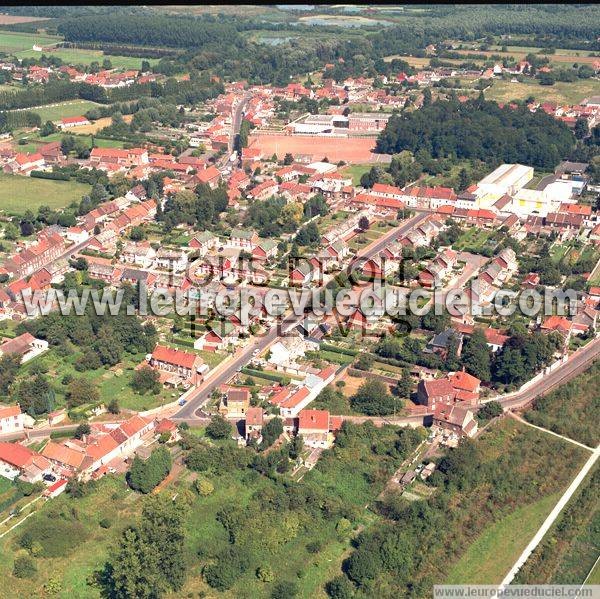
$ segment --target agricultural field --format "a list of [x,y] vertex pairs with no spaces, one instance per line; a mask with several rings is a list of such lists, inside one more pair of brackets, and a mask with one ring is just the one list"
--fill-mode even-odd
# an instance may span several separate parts
[[39,57],[41,53],[31,50],[34,44],[42,46],[51,46],[61,42],[62,38],[45,34],[24,33],[18,32],[0,31],[0,52],[11,54],[22,51],[31,51],[33,55]]
[[[496,460],[498,464],[498,472],[513,461],[513,477],[528,479],[530,483],[538,486],[538,490],[529,497],[524,497],[521,493],[493,491],[503,496],[498,511],[491,522],[479,529],[479,533],[453,565],[448,573],[447,584],[457,583],[494,584],[500,582],[552,509],[580,466],[588,457],[586,452],[547,434],[533,430],[513,420],[505,420],[483,434],[478,444],[485,464],[491,465]],[[497,490],[501,480],[494,480],[493,488]],[[543,445],[544,451],[538,454]],[[533,466],[537,461],[538,469]]]
[[54,209],[64,208],[74,201],[80,201],[83,195],[89,193],[90,189],[89,185],[72,181],[60,181],[0,173],[0,210],[6,213],[19,215],[29,210],[36,212],[40,205],[47,205]]
[[[381,596],[384,589],[388,589],[388,596],[402,594],[409,583],[422,590],[418,596],[426,596],[434,581],[495,584],[501,581],[509,568],[529,541],[537,523],[541,523],[588,456],[588,452],[569,443],[510,419],[503,419],[493,424],[474,441],[461,444],[458,449],[448,451],[447,456],[438,461],[438,470],[426,482],[433,491],[432,499],[421,507],[392,491],[379,501],[378,511],[389,518],[386,523],[369,530],[352,557],[359,577],[363,580],[362,566],[382,543],[402,541],[405,554],[420,557],[417,564],[408,562],[409,571],[390,567],[382,555],[372,566],[378,573],[376,580],[365,580],[370,586],[371,596]],[[441,527],[445,534],[438,534]]]
[[509,102],[513,100],[524,100],[532,96],[537,102],[554,102],[560,104],[577,104],[588,97],[600,94],[600,81],[594,79],[580,80],[573,82],[557,82],[551,86],[542,86],[536,81],[527,81],[522,83],[497,79],[484,92],[486,99],[501,102]]
[[552,494],[530,505],[518,508],[513,512],[486,529],[468,549],[458,562],[454,564],[444,584],[496,583],[500,582],[504,574],[509,571],[519,553],[523,551],[559,499],[561,494]]
[[498,242],[497,237],[497,231],[474,227],[468,227],[461,235],[458,239],[452,246],[455,250],[465,251],[480,254],[495,248]]
[[[143,59],[139,57],[131,56],[119,56],[107,55],[102,51],[73,48],[58,48],[50,52],[46,52],[47,55],[59,58],[65,63],[77,65],[88,65],[94,62],[102,63],[106,58],[110,60],[113,68],[140,70],[142,60],[147,60],[152,64],[157,62],[157,59]],[[41,53],[29,49],[25,49],[14,53],[18,59],[39,57]]]

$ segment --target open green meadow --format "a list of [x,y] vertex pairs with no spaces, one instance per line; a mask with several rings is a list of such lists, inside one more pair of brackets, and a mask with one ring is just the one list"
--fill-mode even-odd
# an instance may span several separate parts
[[568,503],[542,541],[534,551],[518,574],[515,582],[525,584],[582,584],[589,575],[588,584],[598,584],[598,570],[596,562],[600,545],[600,500],[597,490],[600,479],[600,470],[597,466],[587,476],[577,491]]
[[28,109],[32,112],[39,114],[42,122],[51,121],[58,121],[64,118],[76,116],[81,116],[90,109],[100,106],[97,103],[85,100],[70,100],[64,102]]
[[64,208],[74,201],[80,201],[82,196],[90,192],[90,185],[71,181],[60,181],[0,173],[0,210],[7,213],[19,215],[29,210],[36,212],[39,206],[46,205],[54,209]]
[[[101,64],[105,59],[109,59],[113,68],[139,70],[141,67],[142,60],[147,60],[152,64],[157,62],[157,59],[143,59],[139,57],[131,56],[120,56],[106,55],[103,51],[73,48],[58,48],[46,54],[50,56],[60,58],[64,63],[76,65],[88,65],[95,61]],[[14,53],[18,59],[39,57],[41,53],[28,49],[24,49]]]
[[464,555],[453,566],[444,584],[499,584],[513,565],[516,558],[525,548],[561,496],[555,493],[532,504],[521,507],[489,527],[470,546]]
[[0,31],[0,52],[11,53],[30,50],[33,56],[40,56],[41,52],[36,52],[32,50],[33,45],[36,44],[44,47],[54,45],[61,42],[63,38],[56,36],[52,36],[45,34],[13,32],[11,31]]
[[486,99],[501,102],[508,102],[512,100],[524,100],[532,96],[537,102],[551,102],[571,105],[576,104],[591,96],[600,94],[600,81],[596,79],[578,80],[574,82],[557,82],[551,86],[542,86],[536,81],[527,81],[522,83],[505,80],[494,80],[491,87],[484,91]]

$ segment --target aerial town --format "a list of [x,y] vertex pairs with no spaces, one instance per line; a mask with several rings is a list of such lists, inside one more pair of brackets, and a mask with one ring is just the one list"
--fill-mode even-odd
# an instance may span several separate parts
[[427,597],[453,585],[574,585],[600,592],[600,468],[600,337],[600,11],[594,5],[457,5],[448,5],[50,6],[0,8],[0,568],[3,597],[225,597],[308,598]]

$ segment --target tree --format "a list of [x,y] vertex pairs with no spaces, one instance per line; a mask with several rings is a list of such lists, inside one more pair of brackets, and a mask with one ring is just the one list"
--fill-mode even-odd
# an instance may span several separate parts
[[272,582],[275,578],[273,570],[267,565],[257,567],[256,574],[257,579],[263,582]]
[[467,171],[464,167],[459,171],[458,178],[458,190],[463,191],[468,187],[470,183],[470,178]]
[[372,354],[368,353],[361,353],[355,362],[354,366],[358,369],[367,371],[371,369],[374,361]]
[[319,243],[320,239],[320,234],[317,226],[314,221],[309,223],[298,231],[294,242],[301,246],[306,246],[314,244]]
[[283,424],[281,418],[275,417],[269,421],[263,426],[262,431],[262,437],[261,448],[267,448],[271,446],[279,437],[283,432]]
[[467,372],[485,382],[491,381],[491,363],[490,350],[487,344],[487,340],[482,329],[476,328],[465,344],[461,356],[461,361]]
[[148,366],[144,366],[135,372],[131,382],[131,386],[137,393],[142,394],[149,392],[156,394],[160,392],[160,384],[159,382],[160,376],[159,372]]
[[204,478],[199,478],[194,482],[194,487],[197,492],[200,496],[204,497],[208,496],[212,494],[214,490],[214,486],[211,482]]
[[402,370],[401,377],[398,381],[396,387],[396,391],[399,397],[403,399],[407,399],[410,398],[412,387],[412,379],[409,368],[403,368]]
[[141,241],[145,239],[146,235],[145,231],[143,227],[137,226],[133,226],[130,231],[129,236],[132,241]]
[[5,225],[4,231],[4,235],[5,239],[14,241],[14,240],[18,239],[19,234],[19,230],[15,224],[10,222]]
[[350,397],[350,405],[357,411],[371,416],[391,414],[396,410],[396,401],[388,392],[386,385],[382,381],[372,378],[363,382],[355,394]]
[[74,437],[77,439],[82,439],[85,435],[89,435],[91,431],[91,426],[87,423],[82,423],[77,426],[77,427],[74,433]]
[[284,158],[283,163],[285,165],[291,165],[294,161],[293,155],[290,153],[286,153]]
[[211,420],[206,429],[206,435],[214,439],[225,439],[231,437],[232,431],[231,425],[223,416],[219,415],[214,415]]
[[369,227],[370,226],[369,219],[365,216],[363,216],[359,219],[358,226],[361,231],[366,231]]
[[354,588],[346,576],[338,576],[326,584],[325,588],[327,595],[333,599],[350,599],[354,593]]
[[56,127],[52,121],[46,121],[46,122],[43,126],[40,131],[40,136],[45,137],[49,136],[57,131]]
[[485,422],[503,414],[503,410],[502,406],[499,402],[494,400],[486,403],[481,406],[477,413],[478,420]]
[[149,458],[145,461],[141,460],[138,456],[135,457],[131,468],[126,477],[128,483],[131,488],[142,493],[146,494],[153,490],[167,475],[171,469],[172,463],[170,452],[166,447],[160,446],[152,452]]
[[586,137],[589,133],[589,128],[588,124],[587,119],[581,117],[576,120],[574,128],[574,134],[577,139],[582,139]]
[[21,356],[18,354],[13,354],[7,353],[0,358],[0,395],[7,395],[11,386],[15,380],[21,364]]
[[117,399],[116,398],[112,400],[111,401],[107,407],[108,412],[112,414],[119,414],[120,410],[120,407]]
[[87,403],[96,403],[100,401],[100,396],[97,386],[88,379],[81,377],[72,380],[68,385],[67,398],[67,403],[70,409]]
[[280,581],[274,585],[273,589],[270,595],[271,599],[290,599],[294,597],[298,594],[298,589],[297,584],[291,581]]

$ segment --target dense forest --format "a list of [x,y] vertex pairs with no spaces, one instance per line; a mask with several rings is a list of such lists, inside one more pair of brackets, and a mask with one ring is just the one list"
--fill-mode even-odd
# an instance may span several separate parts
[[433,158],[455,157],[461,159],[477,159],[489,162],[523,163],[544,169],[553,169],[560,160],[570,153],[575,144],[575,138],[566,125],[540,111],[532,113],[525,107],[500,107],[494,102],[488,102],[480,98],[462,103],[452,100],[435,102],[416,111],[393,116],[377,141],[377,151],[383,153],[398,153],[404,150],[415,152],[426,149]]

